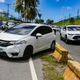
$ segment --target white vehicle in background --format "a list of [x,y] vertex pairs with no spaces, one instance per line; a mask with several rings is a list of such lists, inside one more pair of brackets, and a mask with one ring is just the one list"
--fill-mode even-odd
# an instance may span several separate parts
[[16,25],[17,24],[13,21],[8,21],[6,24],[8,29],[9,28],[10,28]]
[[61,29],[60,36],[61,41],[63,38],[67,44],[68,43],[71,41],[80,41],[80,25],[69,25],[64,27]]
[[42,24],[35,24],[27,23],[23,23],[21,24],[20,24],[14,27],[10,28],[7,30],[1,33],[0,34],[0,55],[5,56],[7,56],[11,58],[15,58],[22,57],[26,59],[26,58],[28,59],[32,54],[43,50],[47,49],[51,48],[50,49],[54,50],[56,41],[56,38],[53,31],[52,32],[52,28],[48,25]]
[[7,29],[15,26],[16,24],[16,22],[12,21],[3,21],[2,30],[6,30]]

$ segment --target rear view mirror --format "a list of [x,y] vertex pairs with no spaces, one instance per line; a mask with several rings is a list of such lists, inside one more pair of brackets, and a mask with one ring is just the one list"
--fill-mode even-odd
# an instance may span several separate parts
[[41,37],[42,37],[42,34],[38,33],[36,34],[36,38]]
[[57,30],[53,29],[55,35],[56,35],[56,31]]

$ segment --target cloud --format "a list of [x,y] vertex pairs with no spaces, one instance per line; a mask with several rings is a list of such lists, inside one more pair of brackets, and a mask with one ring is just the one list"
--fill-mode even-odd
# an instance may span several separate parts
[[4,3],[6,1],[4,0],[0,0],[0,3]]
[[56,2],[59,2],[59,0],[56,0]]
[[73,9],[72,8],[68,6],[66,8],[69,10]]
[[0,12],[3,12],[2,8],[1,10],[0,8]]
[[72,8],[69,6],[62,6],[62,10],[63,9],[71,10]]

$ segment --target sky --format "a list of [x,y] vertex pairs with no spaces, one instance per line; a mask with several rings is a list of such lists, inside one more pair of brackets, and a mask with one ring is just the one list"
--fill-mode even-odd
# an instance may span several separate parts
[[[79,10],[80,13],[80,0],[39,0],[40,2],[40,3],[37,8],[39,9],[41,14],[42,14],[42,17],[40,17],[46,21],[48,19],[54,20],[55,22],[59,21],[63,19],[69,18],[70,15],[70,17],[77,16],[77,11]],[[6,11],[7,13],[7,5],[5,4],[10,4],[9,11],[9,13],[13,15],[18,18],[19,17],[17,12],[15,12],[14,7],[14,2],[17,0],[0,0],[0,13],[2,11]]]

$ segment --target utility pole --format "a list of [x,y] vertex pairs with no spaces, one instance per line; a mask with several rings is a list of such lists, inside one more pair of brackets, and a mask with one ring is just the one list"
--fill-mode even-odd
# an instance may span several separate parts
[[9,17],[9,6],[12,4],[6,4],[7,6],[7,17]]
[[79,8],[77,11],[77,20],[79,17]]
[[71,14],[69,12],[69,20],[71,18]]

